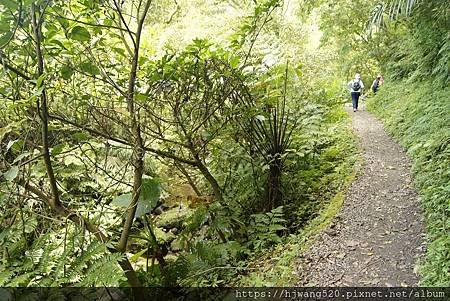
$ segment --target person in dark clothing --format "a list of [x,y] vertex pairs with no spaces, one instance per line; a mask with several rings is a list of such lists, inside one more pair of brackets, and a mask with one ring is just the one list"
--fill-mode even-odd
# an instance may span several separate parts
[[362,93],[363,88],[364,90],[364,85],[361,79],[360,73],[356,73],[354,78],[348,83],[348,87],[350,91],[352,99],[353,111],[356,112],[358,108],[358,104],[359,98]]
[[382,76],[380,75],[378,75],[376,79],[373,82],[371,88],[374,94],[376,94],[377,91],[379,87],[382,83]]

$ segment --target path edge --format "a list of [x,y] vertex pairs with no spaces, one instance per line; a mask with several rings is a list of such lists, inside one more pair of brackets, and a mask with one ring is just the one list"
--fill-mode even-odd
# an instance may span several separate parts
[[345,202],[349,189],[353,183],[362,172],[365,161],[363,157],[363,150],[361,146],[360,139],[356,133],[352,125],[352,117],[350,113],[346,111],[348,118],[348,127],[356,141],[356,146],[355,161],[353,165],[351,173],[345,176],[342,186],[326,207],[322,209],[320,215],[313,219],[304,230],[304,234],[305,240],[302,246],[299,250],[299,257],[309,249],[317,239],[318,235],[327,230],[339,214]]

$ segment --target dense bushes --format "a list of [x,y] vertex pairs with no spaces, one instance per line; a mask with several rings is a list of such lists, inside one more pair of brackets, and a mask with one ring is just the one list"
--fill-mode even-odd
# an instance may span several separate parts
[[421,194],[422,202],[426,217],[428,240],[428,249],[425,262],[422,268],[422,284],[429,286],[450,286],[450,280],[450,167],[450,88],[443,88],[437,83],[432,80],[410,83],[405,80],[385,84],[379,94],[368,102],[369,109],[382,119],[390,132],[395,136],[408,151],[413,160],[413,170],[416,184]]

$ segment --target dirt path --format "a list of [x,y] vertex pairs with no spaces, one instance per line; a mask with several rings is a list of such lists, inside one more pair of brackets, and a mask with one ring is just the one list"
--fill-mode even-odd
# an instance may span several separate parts
[[415,268],[418,259],[424,251],[424,227],[418,197],[412,186],[409,160],[403,150],[384,130],[382,124],[369,113],[364,111],[364,105],[361,110],[354,113],[347,106],[347,109],[352,116],[353,127],[358,137],[363,158],[363,165],[347,194],[343,207],[331,226],[316,237],[312,245],[300,258],[298,268],[301,281],[298,286],[416,286],[419,280]]

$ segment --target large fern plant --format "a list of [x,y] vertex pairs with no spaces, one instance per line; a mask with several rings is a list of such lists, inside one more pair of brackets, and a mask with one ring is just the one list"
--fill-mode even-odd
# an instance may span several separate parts
[[16,287],[18,286],[37,287],[86,286],[118,286],[123,280],[123,274],[117,264],[122,254],[109,254],[106,245],[97,241],[89,241],[85,235],[69,229],[66,233],[48,233],[35,240],[30,248],[25,248],[25,245],[16,244],[16,249],[10,254],[10,258],[0,266],[0,286]]

